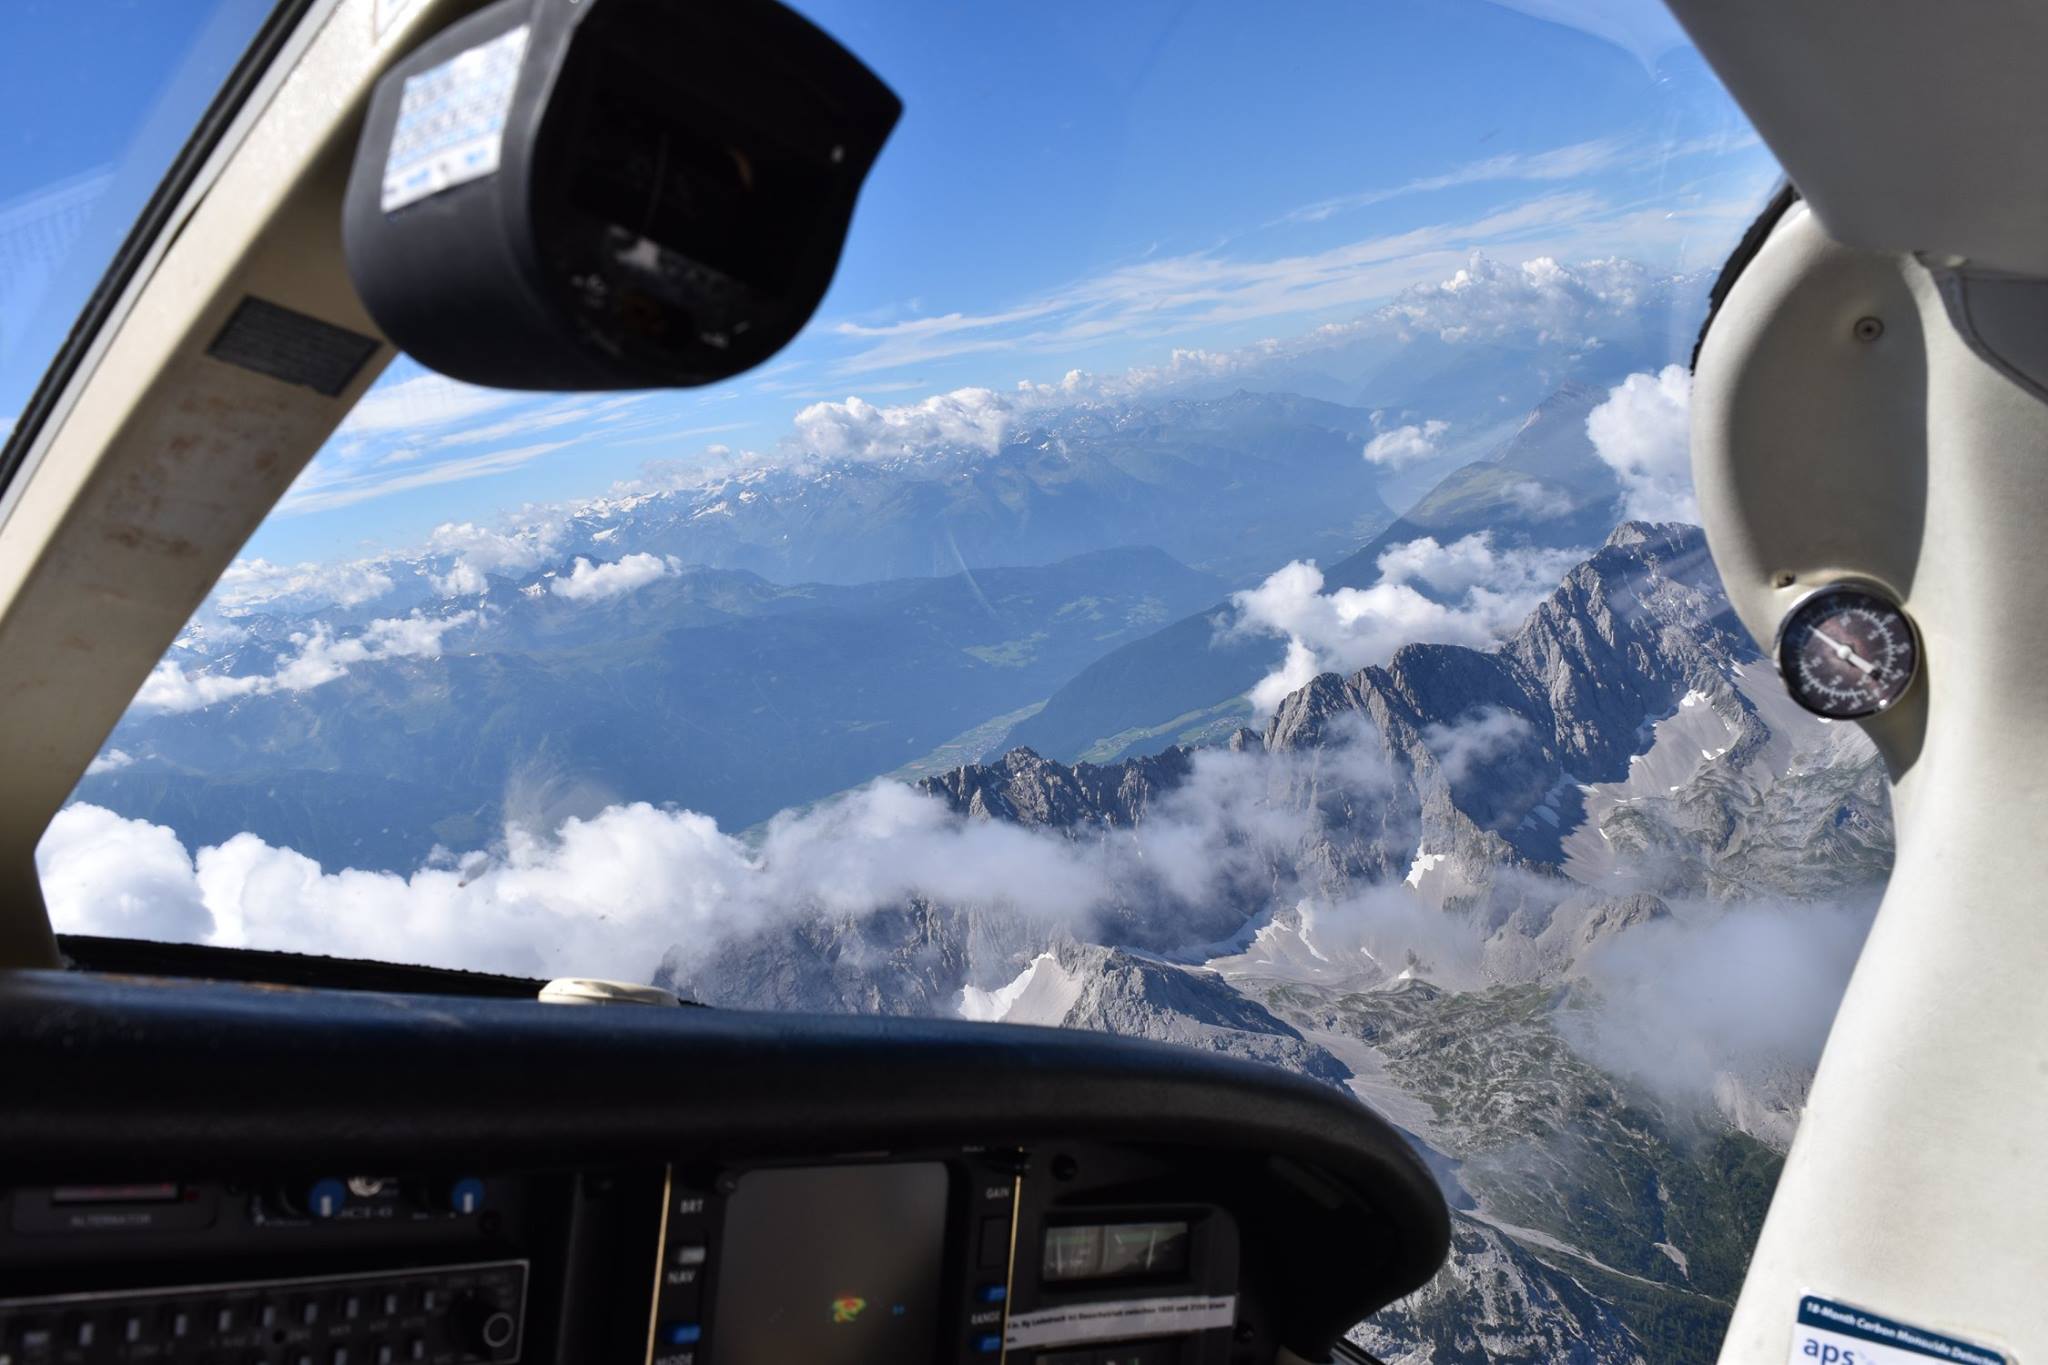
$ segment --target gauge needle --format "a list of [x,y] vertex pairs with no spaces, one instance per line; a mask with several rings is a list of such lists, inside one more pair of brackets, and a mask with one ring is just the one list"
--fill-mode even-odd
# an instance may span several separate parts
[[1827,636],[1816,628],[1814,634],[1835,651],[1838,657],[1850,662],[1862,672],[1867,675],[1875,673],[1877,665],[1862,657],[1853,647]]

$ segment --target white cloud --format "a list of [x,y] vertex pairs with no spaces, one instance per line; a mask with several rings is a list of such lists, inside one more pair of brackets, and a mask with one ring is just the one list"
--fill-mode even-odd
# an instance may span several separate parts
[[1510,181],[1542,182],[1571,180],[1607,171],[1628,163],[1641,150],[1619,138],[1605,137],[1536,152],[1509,153],[1467,163],[1440,174],[1411,180],[1398,185],[1324,199],[1287,213],[1279,222],[1320,222],[1339,213],[1413,195],[1476,184]]
[[1470,220],[1363,239],[1318,251],[1261,259],[1234,259],[1214,250],[1141,260],[1080,280],[1038,300],[988,313],[918,317],[886,324],[841,322],[836,335],[865,346],[836,366],[841,373],[862,373],[971,354],[1049,352],[1068,354],[1097,342],[1182,333],[1190,329],[1372,305],[1409,286],[1436,279],[1474,251],[1567,240],[1613,211],[1605,201],[1592,193],[1569,191],[1540,196]]
[[1602,259],[1566,264],[1542,255],[1511,266],[1475,252],[1465,266],[1441,282],[1410,287],[1377,313],[1378,318],[1410,332],[1432,334],[1449,343],[1469,343],[1522,334],[1570,345],[1590,345],[1619,322],[1630,320],[1671,284],[1671,279],[1630,260]]
[[512,824],[495,850],[442,859],[407,876],[356,870],[325,871],[310,859],[246,833],[189,854],[170,830],[81,804],[59,812],[36,855],[52,917],[58,928],[547,974],[575,973],[644,980],[671,946],[703,955],[729,937],[783,924],[805,913],[858,914],[900,905],[914,895],[955,906],[990,905],[1079,929],[1097,914],[1130,915],[1133,904],[1158,905],[1180,926],[1188,908],[1220,907],[1238,916],[1247,902],[1276,894],[1276,869],[1293,865],[1333,796],[1383,797],[1392,787],[1377,745],[1342,742],[1309,754],[1203,751],[1184,784],[1157,798],[1140,827],[1067,836],[1003,822],[955,815],[940,801],[886,780],[812,808],[778,814],[753,842],[726,834],[706,815],[626,803],[543,830]]
[[458,560],[446,574],[429,576],[429,582],[436,592],[445,597],[482,595],[487,591],[488,583],[482,572],[468,560]]
[[1533,480],[1524,480],[1508,485],[1500,493],[1531,520],[1546,520],[1569,514],[1576,508],[1571,496],[1561,489],[1547,487]]
[[912,403],[878,407],[858,397],[806,406],[794,417],[795,441],[802,450],[833,459],[874,460],[921,454],[937,449],[956,449],[993,454],[999,447],[1016,405],[1014,400],[986,388],[965,388]]
[[470,425],[436,436],[434,443],[437,448],[484,443],[514,437],[529,437],[535,432],[583,422],[616,422],[624,420],[631,408],[647,402],[651,394],[627,394],[586,401],[561,401],[493,423]]
[[1425,728],[1421,737],[1448,781],[1459,784],[1477,768],[1495,760],[1527,742],[1533,736],[1533,726],[1523,716],[1499,706],[1485,706],[1453,723],[1431,725]]
[[38,843],[36,860],[45,899],[58,931],[174,941],[207,941],[215,925],[194,877],[192,861],[175,833],[165,827],[123,818],[98,806],[75,804],[60,810]]
[[1875,904],[1852,902],[1840,905],[1756,903],[1731,907],[1697,907],[1688,915],[1641,924],[1596,947],[1580,965],[1598,998],[1599,1009],[1566,1009],[1556,1017],[1573,1044],[1598,1065],[1642,1081],[1660,1094],[1710,1106],[1735,1077],[1780,1071],[1808,1073],[1815,1064],[1870,923]]
[[1270,634],[1288,640],[1284,658],[1248,695],[1257,713],[1268,714],[1289,694],[1323,671],[1347,673],[1387,660],[1403,643],[1448,643],[1484,649],[1518,625],[1529,611],[1555,588],[1565,571],[1584,557],[1584,550],[1499,549],[1483,531],[1445,546],[1428,537],[1389,550],[1378,559],[1379,581],[1367,588],[1342,587],[1325,594],[1323,575],[1313,562],[1295,561],[1272,574],[1258,587],[1232,595],[1237,615],[1226,631],[1232,634]]
[[337,640],[325,624],[290,637],[295,652],[277,657],[274,673],[234,676],[189,670],[168,658],[157,663],[130,706],[140,712],[180,713],[241,697],[310,690],[344,676],[353,664],[399,658],[439,657],[445,633],[477,620],[476,612],[467,611],[444,617],[427,617],[417,612],[409,616],[372,621],[356,636]]
[[429,576],[435,591],[444,597],[480,595],[487,590],[487,576],[494,573],[519,573],[538,567],[555,553],[563,532],[564,518],[557,509],[553,514],[544,513],[525,525],[506,532],[488,530],[469,523],[442,523],[430,533],[425,549],[429,555],[454,555],[454,562],[444,574]]
[[395,585],[386,562],[368,559],[325,564],[307,562],[292,566],[277,565],[261,558],[235,560],[223,574],[212,593],[215,604],[229,611],[241,611],[275,604],[304,610],[329,605],[347,608],[367,603],[390,592]]
[[1405,425],[1376,434],[1364,447],[1363,457],[1369,463],[1397,469],[1434,458],[1442,452],[1437,440],[1449,429],[1449,422],[1432,419],[1420,424]]
[[432,373],[422,373],[396,382],[379,382],[356,403],[335,434],[339,439],[390,432],[412,432],[439,427],[534,398],[525,392],[488,389],[463,383]]
[[575,602],[595,602],[623,595],[661,578],[678,572],[682,565],[673,556],[665,558],[648,553],[635,553],[611,562],[596,563],[578,556],[569,577],[556,577],[549,586],[555,595]]
[[[1432,255],[1426,279],[1402,278],[1392,300],[1351,321],[1323,324],[1294,337],[1263,339],[1223,351],[1176,346],[1165,363],[1100,374],[1076,368],[1054,383],[1021,381],[1011,390],[969,387],[911,402],[880,406],[860,397],[814,404],[800,411],[780,457],[876,460],[953,453],[993,453],[1019,422],[1032,413],[1066,405],[1132,399],[1220,381],[1256,383],[1260,368],[1379,338],[1398,341],[1426,334],[1453,345],[1519,338],[1579,347],[1597,345],[1602,335],[1639,324],[1643,313],[1665,308],[1693,277],[1655,271],[1629,260],[1597,259],[1567,264],[1545,255],[1508,265],[1476,252]],[[882,345],[914,346],[1008,321],[1008,314],[992,319],[919,319],[887,326],[845,326],[863,338],[884,338]],[[1428,458],[1448,426],[1423,422],[1376,436],[1365,458],[1390,464]]]
[[1658,374],[1636,373],[1610,391],[1609,399],[1588,413],[1586,429],[1598,456],[1616,471],[1624,490],[1627,516],[1640,520],[1699,522],[1699,508],[1693,491],[1689,449],[1689,406],[1691,375],[1683,366],[1669,365]]
[[264,675],[232,676],[187,670],[167,658],[155,666],[130,704],[131,711],[177,713],[200,709],[223,701],[276,690],[274,680]]
[[303,514],[349,506],[409,490],[507,473],[571,443],[566,440],[536,443],[439,463],[392,476],[373,472],[332,472],[316,462],[291,488],[277,509],[280,514]]
[[111,748],[97,756],[89,763],[85,776],[90,776],[115,771],[128,766],[134,762],[133,756],[118,748]]

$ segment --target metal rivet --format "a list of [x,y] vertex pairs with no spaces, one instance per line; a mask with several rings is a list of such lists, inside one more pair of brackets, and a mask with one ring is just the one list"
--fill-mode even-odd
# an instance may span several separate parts
[[1790,588],[1796,581],[1796,576],[1791,573],[1780,572],[1773,577],[1773,586],[1779,589]]
[[1873,342],[1883,334],[1884,326],[1881,320],[1873,316],[1865,316],[1857,320],[1853,328],[1853,334],[1857,340],[1864,342]]

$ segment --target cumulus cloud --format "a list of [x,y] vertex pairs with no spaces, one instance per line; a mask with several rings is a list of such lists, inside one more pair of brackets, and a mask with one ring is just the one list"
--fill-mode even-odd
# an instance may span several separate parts
[[303,610],[331,605],[347,608],[370,602],[392,591],[395,585],[384,561],[365,559],[326,564],[308,562],[290,566],[278,565],[261,558],[236,560],[223,574],[212,593],[215,605],[233,613],[264,607],[285,607]]
[[439,657],[446,633],[478,619],[474,611],[466,611],[443,617],[428,617],[416,611],[408,617],[374,620],[355,636],[337,639],[324,623],[289,637],[294,651],[277,656],[272,674],[228,675],[188,669],[172,659],[161,660],[148,676],[130,708],[140,712],[179,713],[242,697],[309,690],[339,679],[355,664],[401,658]]
[[76,803],[59,812],[39,842],[36,857],[44,896],[58,931],[187,942],[208,941],[216,925],[196,882],[192,859],[172,829],[138,820],[128,820],[97,806]]
[[569,576],[555,578],[549,586],[555,595],[574,602],[595,602],[624,595],[658,579],[678,572],[682,564],[672,556],[665,558],[648,553],[636,553],[611,562],[594,563],[586,558],[578,557]]
[[1569,264],[1542,255],[1511,266],[1475,252],[1466,265],[1441,282],[1411,287],[1379,311],[1376,318],[1408,332],[1433,335],[1446,342],[1462,343],[1496,340],[1519,334],[1570,345],[1589,345],[1616,323],[1640,311],[1657,292],[1670,289],[1673,280],[1629,259],[1598,259]]
[[488,574],[517,573],[534,569],[555,553],[563,533],[564,514],[552,508],[521,527],[508,531],[493,531],[468,523],[442,523],[430,533],[424,550],[430,555],[454,557],[446,572],[429,577],[431,586],[443,597],[480,595],[486,591]]
[[133,756],[118,748],[110,748],[94,758],[87,767],[86,775],[91,776],[114,771],[127,767],[134,762]]
[[1247,694],[1258,714],[1269,714],[1284,697],[1324,671],[1349,672],[1384,661],[1404,643],[1449,643],[1484,649],[1518,624],[1554,588],[1565,571],[1584,557],[1584,550],[1502,549],[1484,531],[1445,545],[1426,537],[1389,550],[1378,560],[1379,581],[1367,588],[1341,587],[1325,593],[1323,575],[1312,561],[1296,561],[1275,572],[1257,587],[1232,595],[1236,613],[1227,633],[1281,636],[1288,642],[1281,662]]
[[1691,375],[1683,366],[1669,365],[1656,375],[1636,373],[1611,390],[1608,399],[1587,414],[1587,432],[1598,456],[1616,472],[1622,484],[1628,517],[1644,520],[1697,522],[1700,514],[1693,490],[1689,451],[1689,406]]
[[800,410],[794,420],[794,441],[801,450],[831,459],[880,460],[925,454],[937,448],[991,454],[998,449],[1016,409],[1016,400],[990,389],[969,387],[906,404],[878,406],[856,396],[841,402],[818,402]]
[[1405,425],[1376,434],[1364,447],[1363,456],[1368,463],[1397,469],[1434,458],[1442,453],[1437,440],[1449,429],[1449,422],[1432,419],[1419,424]]
[[1300,755],[1205,751],[1183,785],[1163,797],[1139,828],[1062,834],[954,814],[942,801],[886,780],[804,811],[786,811],[769,821],[757,842],[736,839],[703,814],[622,803],[542,831],[511,823],[500,846],[440,860],[407,876],[357,870],[326,871],[305,856],[247,833],[189,852],[169,829],[80,804],[61,811],[37,851],[47,900],[59,929],[448,964],[544,975],[571,973],[645,979],[671,946],[702,954],[730,936],[777,926],[806,913],[860,914],[923,897],[948,905],[995,905],[1054,924],[1081,925],[1090,914],[1125,914],[1133,902],[1202,906],[1235,896],[1271,894],[1275,856],[1294,850],[1321,818],[1318,793],[1386,791],[1385,767],[1370,745]]

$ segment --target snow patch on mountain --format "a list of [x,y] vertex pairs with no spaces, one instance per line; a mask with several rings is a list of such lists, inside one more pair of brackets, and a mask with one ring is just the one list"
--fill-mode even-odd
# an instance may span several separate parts
[[969,985],[962,987],[956,1010],[961,1018],[978,1021],[1049,1025],[1060,1025],[1079,1000],[1083,989],[1081,978],[1064,968],[1053,951],[1042,952],[1014,980],[990,992]]

